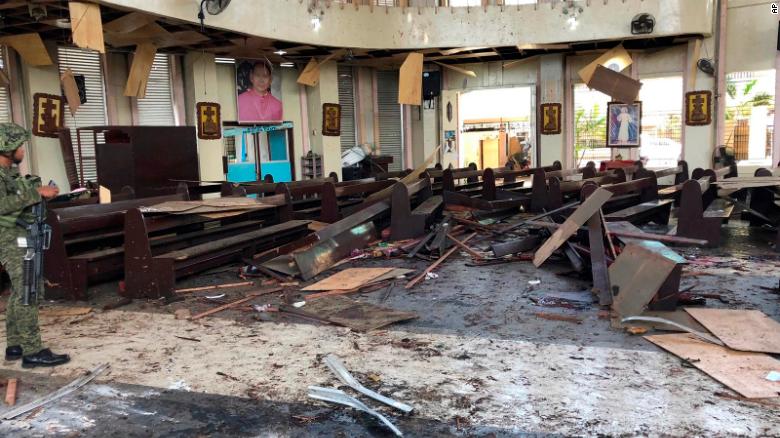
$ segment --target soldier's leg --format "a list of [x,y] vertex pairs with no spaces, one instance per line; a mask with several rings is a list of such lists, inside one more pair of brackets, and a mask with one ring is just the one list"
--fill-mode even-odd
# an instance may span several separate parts
[[1,262],[8,273],[11,281],[11,293],[7,303],[6,316],[7,346],[21,345],[24,355],[34,354],[43,349],[38,322],[38,311],[37,300],[27,305],[22,304],[23,286],[23,276],[22,265],[23,251],[18,248],[11,250],[6,246]]

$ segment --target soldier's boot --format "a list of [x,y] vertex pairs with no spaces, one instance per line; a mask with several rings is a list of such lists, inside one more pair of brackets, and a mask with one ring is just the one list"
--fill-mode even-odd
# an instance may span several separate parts
[[21,346],[18,345],[14,346],[10,346],[6,348],[5,357],[5,361],[13,361],[21,359],[23,355],[23,351]]
[[22,359],[22,368],[47,367],[51,367],[64,364],[70,361],[69,355],[65,354],[54,354],[47,348],[34,354],[28,355],[24,355]]

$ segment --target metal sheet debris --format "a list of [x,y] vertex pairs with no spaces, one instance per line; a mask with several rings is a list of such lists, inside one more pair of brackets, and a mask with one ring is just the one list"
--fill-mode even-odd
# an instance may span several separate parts
[[325,357],[324,362],[328,367],[339,379],[342,383],[367,396],[397,409],[407,413],[412,412],[413,407],[404,403],[391,399],[380,394],[365,387],[356,379],[350,374],[346,368],[338,358],[332,354]]
[[381,414],[367,406],[358,400],[337,389],[309,386],[308,396],[315,399],[343,405],[359,410],[374,416],[394,432],[398,437],[403,436],[402,432],[391,422]]

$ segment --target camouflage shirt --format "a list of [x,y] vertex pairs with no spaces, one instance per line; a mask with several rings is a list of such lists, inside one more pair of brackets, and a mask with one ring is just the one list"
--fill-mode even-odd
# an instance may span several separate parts
[[18,169],[14,167],[10,168],[0,167],[0,227],[5,228],[19,227],[16,223],[16,219],[20,218],[28,222],[35,221],[32,216],[30,207],[42,201],[42,198],[36,189],[40,186],[40,178],[31,176],[22,177],[19,173]]

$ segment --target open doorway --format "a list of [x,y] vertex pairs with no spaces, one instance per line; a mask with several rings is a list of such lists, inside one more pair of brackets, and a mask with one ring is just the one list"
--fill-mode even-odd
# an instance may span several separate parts
[[471,163],[475,163],[479,169],[502,167],[513,157],[514,161],[526,163],[530,167],[536,162],[534,114],[534,96],[531,85],[514,87],[476,90],[463,92],[458,99],[459,137],[459,167],[465,167]]

